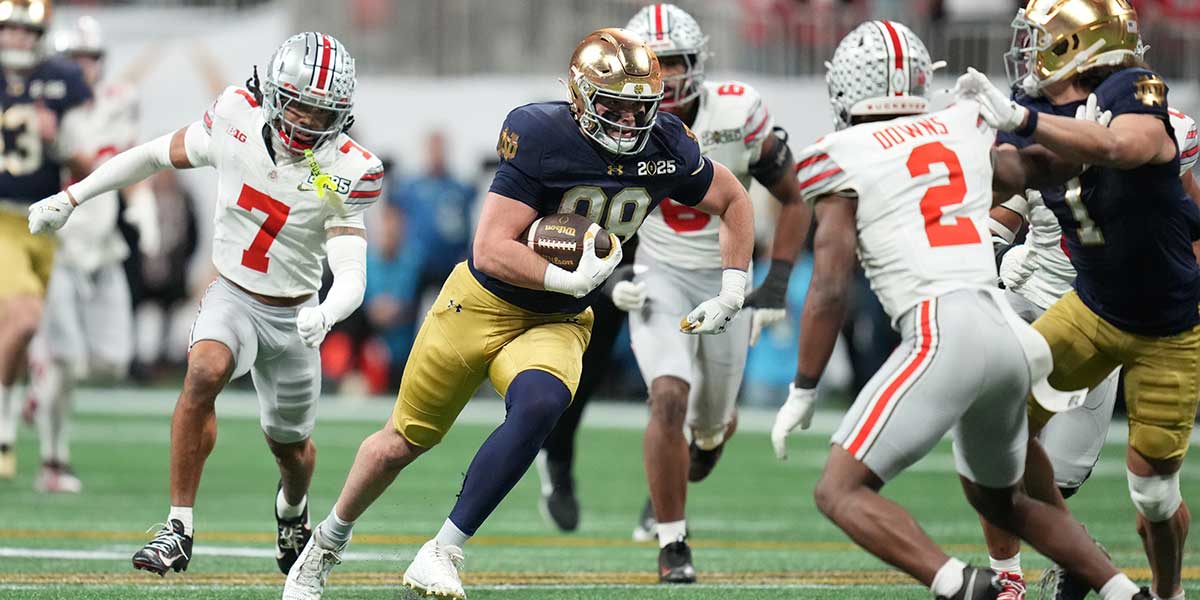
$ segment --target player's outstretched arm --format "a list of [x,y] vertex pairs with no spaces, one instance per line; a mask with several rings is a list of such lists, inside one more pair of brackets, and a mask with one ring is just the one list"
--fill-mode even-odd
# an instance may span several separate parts
[[713,178],[704,197],[695,207],[704,212],[718,216],[721,220],[719,235],[723,266],[722,285],[717,296],[702,303],[689,313],[681,322],[681,331],[693,334],[718,334],[724,332],[728,324],[743,306],[754,239],[752,207],[746,191],[728,169],[713,161]]
[[801,317],[801,331],[796,378],[789,388],[789,397],[776,416],[771,435],[776,456],[781,459],[786,458],[786,436],[797,427],[805,429],[810,425],[816,398],[816,386],[828,363],[848,309],[850,285],[856,264],[857,233],[856,228],[856,199],[834,194],[816,200],[814,213],[817,221],[813,251],[814,269]]
[[171,134],[165,135],[114,156],[82,180],[70,186],[65,190],[32,205],[29,210],[29,225],[31,233],[39,233],[57,230],[64,225],[74,207],[104,193],[120,189],[142,180],[159,171],[169,168],[182,169],[209,165],[209,136],[200,122],[196,122]]

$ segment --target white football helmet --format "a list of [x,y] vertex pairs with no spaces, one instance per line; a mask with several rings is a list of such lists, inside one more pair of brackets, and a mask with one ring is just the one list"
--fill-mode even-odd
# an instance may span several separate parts
[[838,46],[831,61],[826,63],[828,91],[834,112],[836,129],[850,127],[852,118],[858,116],[897,115],[922,113],[928,111],[929,103],[925,93],[934,71],[945,63],[932,63],[925,45],[909,28],[895,21],[870,21],[862,24],[845,36]]
[[95,19],[89,16],[83,16],[78,19],[73,29],[57,29],[51,32],[46,41],[49,50],[55,54],[78,55],[101,57],[105,51],[101,27]]
[[677,56],[683,57],[687,69],[682,75],[664,76],[663,81],[666,92],[661,105],[663,109],[687,104],[701,95],[705,78],[704,65],[710,55],[707,49],[708,36],[704,35],[697,21],[688,13],[673,4],[659,3],[646,6],[634,15],[624,28],[641,36],[660,59]]
[[[356,85],[355,62],[345,46],[332,36],[317,32],[304,32],[293,36],[284,42],[272,56],[262,83],[263,106],[285,147],[296,153],[315,148],[334,138],[350,124],[353,97]],[[303,112],[324,117],[324,126],[304,125],[287,120],[285,112],[293,104]]]

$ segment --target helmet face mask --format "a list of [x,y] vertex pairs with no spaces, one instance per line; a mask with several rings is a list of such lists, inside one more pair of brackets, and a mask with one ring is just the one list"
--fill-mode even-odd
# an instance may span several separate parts
[[1036,96],[1048,85],[1069,79],[1092,68],[1102,66],[1118,66],[1134,59],[1140,60],[1146,48],[1140,41],[1137,14],[1128,0],[1030,0],[1026,7],[1019,10],[1012,23],[1013,39],[1005,58],[1006,73],[1011,84],[1018,85],[1029,95]]
[[[659,59],[664,71],[663,79],[664,89],[664,95],[661,106],[664,110],[684,108],[699,97],[703,90],[704,74],[704,54],[660,54]],[[674,67],[682,67],[681,72],[668,74],[664,72],[668,70],[674,71]]]
[[294,154],[316,148],[333,139],[348,126],[353,105],[353,95],[356,83],[354,60],[340,42],[331,36],[314,32],[307,32],[293,36],[283,43],[273,56],[262,84],[263,106],[268,119],[286,148]]
[[568,86],[569,101],[582,133],[614,155],[627,155],[639,153],[648,142],[663,95],[663,86],[658,59],[641,38],[623,29],[602,29],[592,33],[579,44],[572,56]]

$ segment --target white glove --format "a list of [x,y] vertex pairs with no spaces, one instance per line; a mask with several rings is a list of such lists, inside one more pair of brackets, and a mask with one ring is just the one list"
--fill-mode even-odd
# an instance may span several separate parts
[[751,314],[752,324],[750,343],[751,346],[756,345],[760,338],[763,329],[768,327],[786,318],[786,309],[780,308],[754,308]]
[[159,253],[162,244],[161,239],[161,233],[155,196],[147,188],[130,195],[124,211],[124,219],[138,231],[138,244],[140,252],[147,256],[153,256]]
[[992,84],[987,77],[973,68],[969,68],[967,73],[959,78],[954,91],[957,97],[975,101],[980,105],[980,114],[991,127],[1000,131],[1011,132],[1019,128],[1025,122],[1029,110],[1010,99],[1009,95]]
[[595,233],[601,229],[598,225],[593,224],[585,235],[582,256],[575,271],[568,271],[550,263],[546,270],[543,283],[546,290],[570,295],[576,298],[582,298],[604,282],[616,268],[622,259],[622,250],[619,239],[610,233],[612,248],[606,258],[598,258],[595,253]]
[[64,226],[73,210],[74,206],[65,192],[59,192],[49,197],[41,200],[31,205],[28,210],[28,221],[29,231],[33,234],[56,231]]
[[1034,271],[1032,265],[1027,264],[1026,258],[1029,252],[1029,247],[1025,244],[1020,244],[1010,249],[1003,255],[999,268],[999,278],[1006,288],[1010,289],[1019,286],[1027,281]]
[[719,334],[724,332],[728,324],[740,310],[744,302],[745,290],[748,276],[746,271],[731,268],[723,270],[721,290],[716,297],[703,302],[687,315],[680,323],[681,331],[691,334]]
[[1075,118],[1078,119],[1096,122],[1107,128],[1113,117],[1112,113],[1108,110],[1102,111],[1099,109],[1097,96],[1094,94],[1090,94],[1085,104],[1079,106],[1076,111]]
[[615,284],[612,290],[612,300],[614,305],[621,310],[627,312],[637,311],[643,308],[646,302],[647,298],[646,286],[645,282],[622,281]]
[[810,427],[817,395],[816,388],[810,389],[797,388],[793,384],[789,384],[789,394],[787,400],[777,413],[771,432],[771,439],[777,459],[783,460],[787,458],[786,441],[788,434],[798,427],[804,431]]
[[297,330],[303,342],[309,347],[316,348],[321,344],[332,326],[332,322],[327,318],[321,308],[317,307],[302,307],[297,315]]

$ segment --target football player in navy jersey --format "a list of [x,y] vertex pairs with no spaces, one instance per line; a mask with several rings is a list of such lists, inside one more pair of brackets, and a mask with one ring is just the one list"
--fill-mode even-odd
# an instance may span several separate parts
[[[1074,288],[1033,324],[1053,349],[1054,369],[1049,383],[1061,390],[1096,386],[1117,366],[1123,368],[1129,420],[1127,474],[1131,498],[1138,513],[1137,524],[1154,576],[1154,591],[1159,598],[1181,598],[1181,554],[1190,518],[1179,489],[1178,472],[1188,447],[1200,393],[1200,272],[1190,246],[1200,233],[1200,212],[1185,192],[1179,176],[1179,152],[1169,117],[1166,83],[1143,63],[1136,13],[1127,0],[1031,0],[1013,24],[1019,31],[1011,56],[1022,91],[1014,102],[974,70],[958,80],[960,93],[982,103],[986,120],[1000,131],[996,189],[1021,194],[1026,188],[1037,189],[1062,226],[1066,249],[1077,272]],[[1031,433],[1036,434],[1054,414],[1031,402]],[[1048,473],[1050,466],[1043,452],[1031,447],[1029,473]],[[1057,487],[1029,486],[1032,493],[1065,507]],[[1065,585],[1058,596],[1081,598],[1088,590]],[[1081,104],[1093,119],[1073,119]]]
[[[664,91],[658,59],[640,37],[621,29],[602,29],[589,34],[573,52],[568,80],[569,101],[531,104],[512,110],[503,125],[497,150],[502,160],[483,207],[471,257],[452,273],[422,325],[408,361],[393,414],[383,429],[364,440],[334,510],[318,527],[289,576],[284,598],[320,598],[326,577],[350,539],[353,524],[405,466],[440,441],[478,386],[487,378],[504,398],[508,417],[482,445],[468,469],[458,501],[436,537],[423,545],[404,574],[405,584],[431,595],[465,598],[458,570],[463,546],[534,461],[542,442],[573,397],[591,330],[590,300],[621,259],[620,243],[634,234],[647,214],[666,197],[720,217],[724,274],[719,293],[682,318],[681,329],[695,334],[720,334],[742,305],[753,241],[752,207],[744,188],[728,169],[703,157],[696,139],[676,116],[656,112]],[[562,212],[583,214],[613,235],[613,250],[603,259],[594,254],[596,226],[587,235],[579,266],[573,273],[554,266],[517,239],[536,218]]]
[[25,213],[29,205],[62,190],[62,171],[65,166],[74,178],[83,178],[91,168],[86,143],[87,118],[84,106],[93,97],[77,64],[56,56],[43,57],[38,49],[51,17],[51,0],[5,0],[6,11],[0,11],[0,263],[6,266],[0,273],[0,480],[15,477],[16,463],[14,449],[17,413],[20,406],[12,388],[24,370],[26,349],[41,319],[43,301],[51,271],[55,242],[52,237],[34,237],[27,229]]

